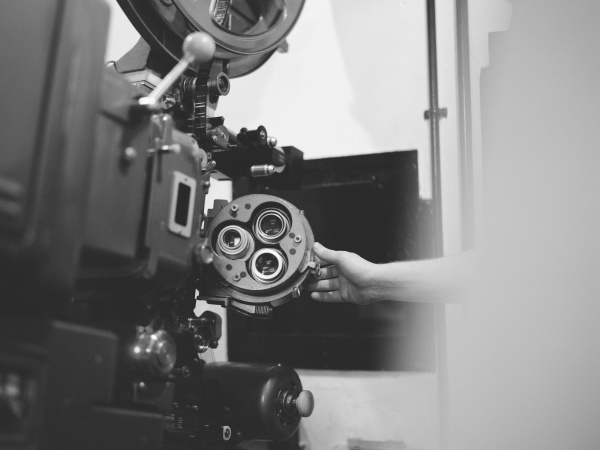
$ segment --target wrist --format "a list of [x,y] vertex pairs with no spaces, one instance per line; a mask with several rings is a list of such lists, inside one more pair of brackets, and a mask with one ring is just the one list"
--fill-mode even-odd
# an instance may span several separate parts
[[371,263],[367,270],[365,270],[366,279],[371,281],[369,283],[363,291],[364,303],[370,303],[383,300],[390,300],[390,295],[393,290],[389,283],[390,273],[390,264],[377,264]]
[[376,282],[373,291],[373,295],[377,297],[377,300],[385,300],[400,301],[405,300],[415,283],[412,262],[395,262],[375,265],[375,277],[373,278]]

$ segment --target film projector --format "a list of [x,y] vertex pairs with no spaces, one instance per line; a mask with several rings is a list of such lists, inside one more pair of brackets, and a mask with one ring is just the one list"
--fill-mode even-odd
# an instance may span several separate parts
[[242,448],[247,441],[286,441],[297,431],[301,418],[311,415],[315,401],[292,368],[277,364],[256,364],[215,361],[211,354],[221,338],[221,317],[214,312],[194,313],[197,302],[210,302],[256,318],[270,318],[274,308],[298,297],[305,280],[320,271],[312,250],[314,236],[305,213],[286,200],[272,195],[254,194],[204,205],[212,177],[269,179],[276,176],[282,185],[290,181],[299,150],[280,146],[265,128],[232,130],[218,114],[218,99],[230,92],[230,81],[260,68],[276,50],[286,47],[285,39],[301,13],[304,0],[119,0],[119,4],[142,38],[118,61],[103,63],[110,8],[101,0],[25,0],[5,5],[0,20],[0,48],[6,62],[0,73],[3,103],[0,114],[0,293],[0,449],[199,449]]

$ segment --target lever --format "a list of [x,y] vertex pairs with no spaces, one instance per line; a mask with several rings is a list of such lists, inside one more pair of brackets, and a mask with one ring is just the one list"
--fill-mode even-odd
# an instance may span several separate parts
[[214,39],[209,34],[202,32],[195,32],[188,35],[185,39],[182,46],[183,53],[183,57],[175,66],[154,89],[148,96],[139,99],[139,104],[150,109],[157,109],[160,100],[166,92],[180,77],[192,63],[206,63],[213,59],[216,49],[216,45]]

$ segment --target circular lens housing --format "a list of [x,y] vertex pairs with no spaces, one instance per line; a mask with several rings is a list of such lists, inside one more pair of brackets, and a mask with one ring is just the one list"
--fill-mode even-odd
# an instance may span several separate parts
[[223,242],[227,248],[233,249],[234,248],[238,248],[240,245],[242,240],[242,236],[240,234],[237,230],[227,230],[227,232],[223,234]]
[[248,255],[253,250],[254,246],[253,238],[248,231],[241,227],[236,225],[230,225],[223,228],[218,235],[216,249],[218,254],[229,259],[241,259]]
[[278,250],[268,248],[264,248],[257,251],[252,257],[250,263],[250,272],[252,277],[258,282],[266,284],[273,283],[282,277],[286,270],[287,266],[286,260]]
[[257,238],[262,242],[266,244],[274,244],[283,238],[289,229],[290,225],[287,215],[281,210],[273,208],[269,208],[259,214],[254,223],[253,230]]

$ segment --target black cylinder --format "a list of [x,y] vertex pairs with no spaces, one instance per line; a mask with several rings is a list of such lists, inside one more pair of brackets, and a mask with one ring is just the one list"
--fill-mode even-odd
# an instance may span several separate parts
[[290,394],[296,397],[302,392],[302,384],[295,370],[281,365],[230,363],[209,363],[205,368],[206,379],[217,381],[223,396],[224,403],[231,411],[236,429],[241,431],[243,439],[282,441],[290,438],[299,427],[301,417],[296,408],[287,408],[285,400]]

